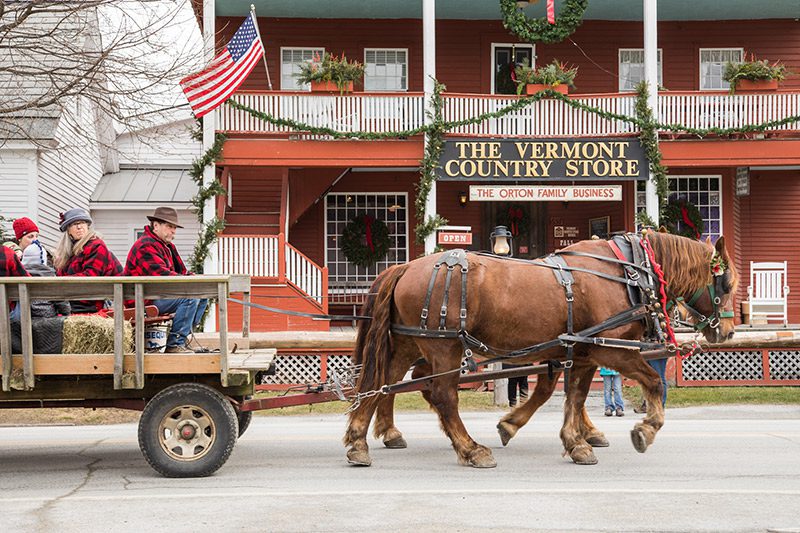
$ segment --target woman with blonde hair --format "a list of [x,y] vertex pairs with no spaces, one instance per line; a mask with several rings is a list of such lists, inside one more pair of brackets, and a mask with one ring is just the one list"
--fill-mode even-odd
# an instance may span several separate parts
[[[55,266],[58,276],[115,276],[122,274],[122,267],[119,261],[108,248],[100,235],[91,228],[92,220],[88,212],[82,208],[73,208],[61,214],[60,229],[63,233],[62,237],[57,247],[55,258]],[[99,312],[103,307],[103,301],[71,301],[73,314]]]

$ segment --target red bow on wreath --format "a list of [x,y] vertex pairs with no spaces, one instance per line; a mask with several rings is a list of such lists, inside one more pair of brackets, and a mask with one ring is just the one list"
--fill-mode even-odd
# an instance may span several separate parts
[[700,239],[701,235],[694,223],[690,219],[687,208],[685,206],[681,206],[681,215],[684,223],[686,223],[693,230],[695,234],[697,239]]
[[512,235],[516,237],[519,233],[519,224],[523,218],[523,212],[521,208],[511,206],[508,211],[508,215],[510,223]]
[[374,252],[374,246],[372,238],[372,224],[375,219],[367,214],[363,217],[365,225],[366,243],[369,248],[371,252]]

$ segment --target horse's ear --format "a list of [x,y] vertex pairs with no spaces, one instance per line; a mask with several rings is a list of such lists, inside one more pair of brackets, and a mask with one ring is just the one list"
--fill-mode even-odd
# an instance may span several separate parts
[[710,236],[707,236],[706,240],[705,241],[705,245],[709,247],[710,248],[714,248],[714,245],[711,240]]
[[718,254],[723,257],[727,256],[727,252],[725,244],[725,240],[724,236],[720,236],[718,240],[716,241],[715,248]]
[[667,228],[663,225],[662,224],[659,228],[658,232],[661,233],[668,233],[668,232]]

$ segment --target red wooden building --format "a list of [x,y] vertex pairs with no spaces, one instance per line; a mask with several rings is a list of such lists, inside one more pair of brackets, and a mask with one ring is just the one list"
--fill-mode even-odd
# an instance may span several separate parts
[[[273,90],[269,90],[264,64],[259,64],[234,99],[273,116],[345,131],[389,131],[414,129],[425,121],[426,69],[447,87],[443,97],[445,120],[455,121],[498,109],[516,100],[509,82],[509,62],[527,59],[539,66],[556,59],[579,67],[571,99],[620,114],[633,116],[634,85],[644,77],[644,30],[642,1],[590,0],[582,25],[567,39],[557,44],[525,43],[504,28],[497,0],[434,0],[419,0],[323,1],[255,0]],[[424,145],[423,135],[391,140],[333,140],[261,121],[223,104],[213,117],[214,129],[229,135],[216,171],[230,194],[216,206],[228,224],[220,239],[215,268],[221,272],[251,273],[254,277],[256,303],[312,312],[351,309],[380,270],[424,254],[425,247],[415,243],[414,203]],[[730,94],[721,74],[726,61],[742,61],[746,55],[781,62],[800,74],[800,27],[796,1],[696,0],[688,10],[684,2],[659,2],[657,14],[658,92],[657,113],[661,123],[679,123],[699,128],[740,126],[800,115],[800,76],[786,78],[777,91]],[[800,257],[793,239],[800,231],[800,121],[755,134],[705,138],[662,131],[660,144],[673,192],[699,207],[708,237],[726,236],[742,277],[739,301],[746,299],[750,261],[788,261],[789,321],[800,323]],[[555,175],[543,178],[437,181],[434,211],[473,237],[470,249],[488,249],[490,231],[501,222],[516,222],[515,256],[533,258],[595,233],[634,230],[634,214],[645,205],[644,181]],[[450,131],[447,142],[492,140],[636,141],[638,132],[629,124],[571,110],[557,100],[542,100],[519,113]],[[314,94],[295,79],[299,64],[327,51],[364,62],[367,74],[351,94]],[[474,201],[476,186],[613,186],[620,194],[612,201]],[[391,246],[386,256],[368,269],[351,264],[340,249],[342,231],[352,217],[364,213],[386,222]],[[195,4],[198,19],[214,23],[217,47],[224,46],[247,14],[250,2],[204,0]],[[326,330],[328,322],[253,312],[253,330]],[[528,16],[544,17],[544,1],[524,8]],[[564,3],[556,1],[556,18]]]

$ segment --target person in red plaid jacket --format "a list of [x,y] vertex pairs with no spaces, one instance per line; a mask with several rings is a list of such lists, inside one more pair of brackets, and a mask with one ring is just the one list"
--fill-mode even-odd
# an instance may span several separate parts
[[[59,228],[63,234],[56,249],[54,265],[58,276],[116,276],[121,274],[123,269],[117,258],[107,247],[100,234],[91,228],[92,220],[88,212],[82,208],[75,208],[62,213]],[[99,312],[104,306],[104,301],[71,301],[72,314],[89,314]]]
[[[129,276],[173,276],[190,274],[180,256],[173,242],[177,228],[183,228],[178,222],[177,211],[168,207],[158,207],[152,216],[147,217],[150,222],[144,229],[144,234],[134,244],[129,252],[123,274]],[[207,305],[207,299],[178,298],[152,301],[162,315],[174,313],[171,329],[167,339],[166,353],[195,353],[186,346],[193,327],[199,325]]]
[[0,277],[28,276],[17,254],[9,247],[4,245],[0,247]]

